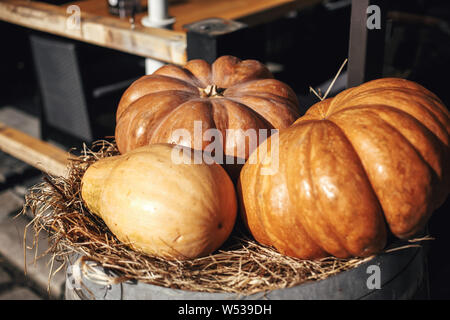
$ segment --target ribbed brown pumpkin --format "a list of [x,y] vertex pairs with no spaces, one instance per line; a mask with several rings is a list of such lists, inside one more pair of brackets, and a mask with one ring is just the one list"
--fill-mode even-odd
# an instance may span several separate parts
[[[387,78],[372,81],[344,91],[333,98],[327,99],[314,105],[290,127],[262,143],[250,157],[240,174],[240,190],[246,223],[256,240],[275,247],[284,254],[296,257],[313,259],[331,255],[342,258],[354,256],[367,256],[378,252],[386,245],[387,227],[398,238],[409,238],[423,229],[432,212],[444,202],[449,192],[449,153],[450,117],[449,112],[438,97],[418,84],[403,79]],[[279,138],[278,170],[272,175],[262,175],[261,170],[274,164],[275,149],[275,137]]]
[[[239,155],[238,151],[245,143],[245,160],[251,152],[249,140],[244,134],[247,129],[257,129],[286,128],[298,118],[298,103],[296,95],[289,86],[275,79],[266,67],[256,60],[242,60],[231,56],[224,56],[219,58],[211,65],[202,60],[191,60],[183,67],[168,65],[162,67],[151,75],[143,76],[132,84],[124,93],[119,104],[116,115],[117,120],[115,136],[119,152],[124,153],[138,147],[154,143],[171,143],[204,150],[211,142],[196,136],[201,145],[194,143],[194,121],[201,123],[202,135],[209,129],[218,129],[223,137],[222,145],[224,154],[233,157]],[[191,137],[173,137],[172,135],[176,129],[186,129]],[[227,133],[227,129],[235,130]]]

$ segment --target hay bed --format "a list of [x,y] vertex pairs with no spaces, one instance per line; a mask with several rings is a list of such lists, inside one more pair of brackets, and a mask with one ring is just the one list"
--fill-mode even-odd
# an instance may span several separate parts
[[[290,287],[309,281],[321,280],[340,272],[354,268],[374,257],[341,259],[331,257],[315,261],[296,259],[282,255],[270,247],[264,246],[243,235],[233,235],[226,245],[212,255],[187,261],[170,261],[137,252],[120,242],[109,230],[102,220],[87,210],[81,198],[80,185],[82,177],[88,166],[99,159],[118,154],[115,144],[104,140],[96,142],[89,150],[85,145],[80,156],[71,156],[68,177],[45,177],[43,182],[31,188],[27,195],[23,213],[29,208],[35,217],[29,225],[33,227],[36,240],[41,231],[46,230],[50,233],[49,248],[43,255],[51,255],[51,266],[55,260],[63,263],[53,274],[64,268],[74,254],[81,254],[85,260],[92,261],[116,275],[109,279],[110,284],[130,280],[172,288],[195,291],[239,293],[247,295],[270,290]],[[405,247],[418,246],[412,244]]]

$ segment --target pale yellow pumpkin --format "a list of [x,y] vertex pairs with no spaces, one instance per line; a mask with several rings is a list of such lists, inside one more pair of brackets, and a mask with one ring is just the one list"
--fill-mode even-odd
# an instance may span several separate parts
[[[130,245],[134,249],[153,255],[173,259],[188,259],[207,255],[218,249],[229,236],[236,220],[237,202],[234,186],[223,168],[215,163],[194,164],[193,159],[194,152],[187,148],[166,144],[154,144],[136,149],[123,155],[101,159],[90,166],[85,173],[82,180],[82,197],[89,210],[101,217],[112,232],[119,240]],[[202,154],[195,151],[197,157]]]

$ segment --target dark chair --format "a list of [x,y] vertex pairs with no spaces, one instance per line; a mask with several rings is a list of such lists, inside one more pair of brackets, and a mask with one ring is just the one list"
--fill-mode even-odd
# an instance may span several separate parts
[[69,147],[82,142],[89,142],[114,135],[115,119],[115,111],[121,96],[126,88],[135,80],[145,73],[144,59],[142,58],[87,44],[76,41],[43,34],[37,33],[30,35],[30,40],[37,79],[39,86],[39,95],[41,107],[41,134],[43,140],[53,140]]

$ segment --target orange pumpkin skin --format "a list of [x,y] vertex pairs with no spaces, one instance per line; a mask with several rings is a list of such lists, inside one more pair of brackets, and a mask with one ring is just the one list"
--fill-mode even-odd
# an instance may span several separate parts
[[[245,143],[245,154],[242,158],[247,159],[251,151],[249,141],[242,133],[249,129],[259,129],[286,128],[298,118],[298,101],[296,95],[289,86],[275,79],[264,65],[254,60],[241,60],[231,56],[224,56],[219,58],[211,65],[202,60],[191,60],[183,67],[168,65],[162,67],[152,74],[142,77],[133,83],[123,94],[116,113],[116,129],[115,136],[118,148],[122,154],[141,146],[156,143],[170,143],[203,150],[212,143],[197,135],[197,143],[195,142],[194,121],[200,121],[202,129],[201,135],[209,129],[218,129],[223,137],[222,146],[224,155],[233,157],[243,154],[238,151]],[[190,136],[174,137],[173,132],[178,129],[186,129]],[[226,132],[228,128],[236,131]]]
[[[314,259],[331,255],[342,258],[375,254],[385,247],[387,228],[398,238],[409,238],[423,229],[433,211],[444,202],[450,191],[449,168],[450,114],[439,98],[429,91],[416,83],[401,79],[387,78],[372,81],[357,87],[346,90],[334,97],[315,104],[289,128],[269,138],[252,154],[240,173],[239,190],[244,219],[255,239],[265,244],[273,246],[286,255],[307,259]],[[279,152],[278,169],[274,175],[262,175],[260,170],[273,164],[275,152]],[[279,139],[279,150],[273,148],[275,138]]]

